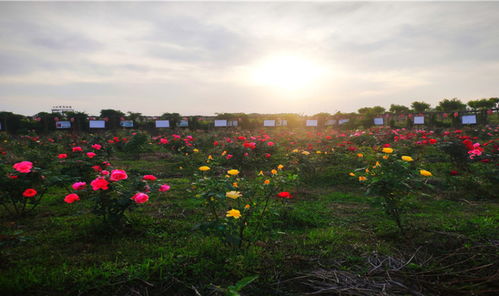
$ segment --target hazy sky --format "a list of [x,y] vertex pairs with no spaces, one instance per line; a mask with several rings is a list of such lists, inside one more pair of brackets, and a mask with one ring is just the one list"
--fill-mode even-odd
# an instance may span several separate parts
[[185,115],[210,115],[216,112],[276,113],[287,112],[310,114],[321,112],[354,111],[361,107],[379,105],[387,107],[392,103],[408,105],[414,100],[423,100],[433,105],[441,99],[457,97],[466,100],[499,95],[499,3],[281,3],[4,3],[0,4],[0,109],[28,115],[41,111],[49,111],[52,105],[71,105],[80,111],[96,114],[102,109],[109,108],[155,115],[175,111]]

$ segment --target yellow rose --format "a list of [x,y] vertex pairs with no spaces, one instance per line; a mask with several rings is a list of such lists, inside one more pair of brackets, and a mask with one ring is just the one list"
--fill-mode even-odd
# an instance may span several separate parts
[[281,170],[285,167],[281,164],[279,164],[277,167],[277,169]]
[[411,162],[414,161],[412,157],[408,156],[402,156],[401,159],[407,162]]
[[202,166],[198,168],[200,171],[206,171],[210,170],[210,167],[206,166]]
[[226,197],[234,199],[236,199],[242,196],[242,194],[238,191],[231,191],[226,193]]
[[199,149],[195,149],[197,148],[193,149],[193,152],[197,153],[198,151],[199,153]]
[[250,207],[249,203],[248,205],[247,203],[244,208],[247,209],[251,208]]
[[235,181],[232,185],[233,187],[238,188],[238,183],[236,182]]
[[263,176],[264,175],[263,171],[260,171],[258,174],[258,176]]
[[242,216],[241,215],[240,211],[235,209],[232,209],[226,212],[226,217],[232,217],[236,219],[238,219]]
[[303,151],[302,154],[304,155],[308,155],[311,153],[307,151]]
[[362,153],[358,153],[357,156],[357,157],[362,158],[364,155]]
[[265,186],[266,185],[270,184],[270,179],[269,181],[268,179],[264,181]]
[[227,171],[228,174],[234,176],[239,174],[239,171],[235,169],[230,169],[232,170]]
[[393,149],[388,147],[386,147],[382,149],[382,152],[385,153],[389,154],[393,153]]
[[427,177],[432,176],[432,173],[426,170],[420,170],[420,174]]
[[363,176],[359,176],[358,180],[360,181],[364,181],[368,179],[367,178]]
[[351,172],[348,174],[353,177],[355,176],[355,173]]
[[383,159],[385,159],[385,160],[389,158],[389,156],[387,155],[383,155]]
[[273,175],[277,174],[277,170],[273,169],[272,168],[271,172]]

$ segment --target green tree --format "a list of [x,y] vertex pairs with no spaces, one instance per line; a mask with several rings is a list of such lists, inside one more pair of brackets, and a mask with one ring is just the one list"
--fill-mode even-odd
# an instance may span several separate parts
[[0,121],[2,126],[1,129],[7,131],[11,133],[16,133],[22,126],[22,121],[25,117],[22,115],[16,114],[11,112],[7,112],[3,111],[4,112],[0,112]]
[[120,127],[120,124],[121,118],[125,116],[126,115],[122,112],[118,110],[110,109],[102,109],[100,113],[100,117],[103,118],[108,118],[108,122],[107,124],[109,129],[116,129]]
[[390,107],[389,111],[392,113],[397,114],[405,113],[409,113],[410,111],[411,110],[407,107],[402,105],[391,104]]
[[467,104],[472,110],[484,110],[494,108],[499,100],[499,98],[491,98],[489,99],[470,100]]
[[443,112],[454,112],[466,110],[466,104],[465,104],[460,100],[456,98],[452,98],[454,99],[445,99],[439,102],[439,103],[436,108],[436,110]]
[[180,114],[178,113],[164,113],[159,117],[162,119],[171,121],[170,122],[170,126],[173,128],[175,128],[180,120],[181,118]]
[[412,103],[411,102],[411,107],[414,112],[418,113],[422,113],[430,109],[430,104],[420,101],[421,102],[416,101]]

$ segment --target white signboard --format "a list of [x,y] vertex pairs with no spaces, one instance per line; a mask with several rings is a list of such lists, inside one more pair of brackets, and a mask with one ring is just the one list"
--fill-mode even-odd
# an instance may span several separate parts
[[266,127],[272,127],[276,125],[276,121],[274,120],[264,120],[264,124],[262,124]]
[[337,121],[333,119],[329,120],[327,120],[325,124],[327,126],[335,125]]
[[89,123],[89,127],[92,128],[105,128],[105,121],[103,120],[90,120]]
[[134,124],[134,122],[130,120],[131,121],[120,121],[120,125],[121,127],[132,128]]
[[156,128],[168,128],[170,127],[170,123],[169,120],[156,120],[155,123]]
[[420,125],[424,124],[424,116],[415,116],[414,119],[414,124],[420,124]]
[[462,123],[463,124],[476,124],[477,122],[476,115],[464,115],[461,117]]
[[178,123],[178,127],[188,127],[189,125],[188,120],[183,119],[185,120],[180,120],[179,125]]
[[339,122],[340,125],[344,124],[350,121],[348,120],[350,119],[340,119]]
[[318,120],[306,120],[306,126],[310,126],[314,127],[318,126]]
[[374,118],[374,124],[377,125],[383,125],[384,123],[384,119],[382,118]]
[[71,128],[71,122],[69,121],[60,121],[56,122],[56,128],[59,129],[66,129]]
[[214,126],[217,127],[226,127],[227,125],[227,120],[215,120],[214,122]]

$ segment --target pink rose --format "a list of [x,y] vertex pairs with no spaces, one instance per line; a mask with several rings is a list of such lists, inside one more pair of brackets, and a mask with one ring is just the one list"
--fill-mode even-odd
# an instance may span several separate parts
[[24,161],[17,163],[13,165],[13,168],[19,172],[24,173],[30,173],[33,166],[32,162],[27,161]]
[[86,185],[86,182],[77,182],[73,184],[72,187],[75,190],[80,190],[85,189]]
[[169,191],[171,187],[169,185],[165,184],[164,184],[160,186],[159,189],[160,192],[164,192]]
[[67,154],[59,154],[58,157],[59,159],[63,159],[67,158]]
[[96,191],[100,189],[105,190],[109,189],[108,184],[109,186],[109,182],[102,178],[96,178],[89,184],[91,185],[93,190]]
[[96,153],[92,152],[88,152],[86,153],[87,157],[92,158],[96,156]]
[[72,148],[72,152],[82,152],[83,151],[81,147],[77,146]]
[[124,170],[112,170],[110,180],[113,181],[117,181],[129,178]]
[[97,144],[93,144],[91,147],[96,150],[99,150],[103,147],[101,145]]
[[130,198],[133,200],[137,203],[144,203],[148,201],[149,197],[147,194],[139,192],[140,193],[136,193],[133,197]]
[[77,194],[73,193],[71,194],[69,194],[65,196],[64,201],[67,203],[72,203],[81,199],[79,197]]

